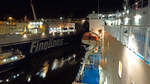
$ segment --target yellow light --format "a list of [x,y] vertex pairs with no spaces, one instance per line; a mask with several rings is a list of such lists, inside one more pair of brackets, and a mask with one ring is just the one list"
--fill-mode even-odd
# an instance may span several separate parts
[[48,61],[44,61],[46,62],[43,64],[43,66],[41,74],[42,78],[45,78],[47,74],[49,67]]
[[43,31],[42,36],[45,36],[45,33]]
[[41,28],[44,28],[43,25],[38,26]]
[[29,28],[33,28],[32,24],[28,24],[27,27]]
[[82,22],[82,24],[87,20],[83,19]]
[[13,20],[13,17],[8,17],[8,20]]
[[52,32],[52,35],[55,36],[55,32]]

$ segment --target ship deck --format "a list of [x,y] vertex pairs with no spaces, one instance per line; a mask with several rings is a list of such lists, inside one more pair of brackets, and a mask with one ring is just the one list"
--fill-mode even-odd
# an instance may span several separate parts
[[[150,81],[148,78],[148,77],[150,74],[148,71],[150,70],[149,64],[148,66],[136,53],[131,50],[126,46],[122,44],[118,40],[113,37],[107,32],[105,32],[104,35],[104,41],[102,53],[103,57],[107,60],[105,63],[105,67],[103,67],[95,68],[92,64],[89,66],[85,66],[83,74],[81,79],[81,83],[92,84],[105,84],[107,81],[107,84],[111,84],[111,83],[115,84],[119,83],[120,84],[127,84],[136,81],[137,84],[149,84],[150,82]],[[95,56],[90,56],[90,60],[92,60],[94,57]],[[127,80],[132,78],[132,80],[128,81]],[[95,60],[94,58],[93,62],[96,62]],[[118,68],[121,67],[123,68]],[[100,58],[99,60],[101,60]],[[96,63],[92,63],[94,64]],[[121,62],[121,66],[120,64]],[[99,73],[98,72],[99,69]]]
[[[100,72],[99,67],[99,63],[101,56],[101,49],[99,46],[98,51],[99,52],[87,55],[89,56],[89,60],[88,58],[89,62],[87,63],[85,63],[85,67],[84,65],[83,67],[84,63],[80,68],[77,78],[78,81],[78,78],[80,82],[75,82],[71,84],[99,84],[100,76],[99,77]],[[83,68],[84,67],[83,73],[81,67]],[[79,73],[81,74],[81,79],[79,74]]]
[[[105,68],[101,70],[101,74],[100,78],[101,84],[102,84],[107,81],[108,84],[112,84],[110,83],[117,84],[128,84],[136,81],[136,84],[149,84],[150,82],[149,78],[146,76],[149,76],[150,74],[148,71],[150,70],[149,64],[148,66],[144,61],[142,61],[140,57],[139,57],[132,51],[127,47],[126,46],[121,44],[121,42],[120,42],[109,34],[108,32],[105,32],[104,37],[104,47],[103,54],[104,56],[107,60],[106,64],[106,68]],[[121,69],[118,69],[119,66],[119,62],[123,63],[122,64],[122,70]],[[119,73],[123,74],[120,76],[122,77],[119,77]],[[119,71],[121,70],[122,72],[122,73]]]

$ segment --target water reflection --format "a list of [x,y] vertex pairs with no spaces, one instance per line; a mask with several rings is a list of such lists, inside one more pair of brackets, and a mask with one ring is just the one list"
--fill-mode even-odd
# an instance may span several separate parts
[[31,77],[33,76],[29,75],[27,77],[27,81],[30,82],[31,81]]
[[43,51],[35,54],[25,59],[20,65],[16,65],[16,68],[15,68],[11,70],[6,72],[0,73],[0,84],[29,84],[27,83],[34,84],[45,84],[49,83],[56,84],[71,84],[71,83],[75,77],[77,72],[80,65],[80,63],[79,63],[82,56],[84,56],[84,48],[75,46],[63,46],[65,47],[54,48],[47,51],[48,52]]
[[58,68],[59,61],[57,60],[59,59],[55,59],[52,65],[52,70],[54,70]]
[[43,66],[40,71],[39,73],[38,71],[36,75],[39,75],[39,77],[45,78],[47,74],[49,67],[49,62],[48,64],[49,61],[48,60],[44,62]]
[[55,59],[53,62],[51,70],[53,70],[51,71],[55,70],[59,68],[61,68],[65,65],[63,64],[71,64],[76,63],[75,58],[76,58],[76,54],[72,54],[72,55],[67,57],[66,59],[62,58],[59,60],[60,59]]

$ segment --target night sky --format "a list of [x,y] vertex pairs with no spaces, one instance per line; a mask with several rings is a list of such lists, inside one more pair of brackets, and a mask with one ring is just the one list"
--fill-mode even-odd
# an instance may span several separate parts
[[[65,17],[69,17],[80,18],[85,17],[94,10],[97,11],[98,5],[98,0],[33,0],[33,2],[35,9],[36,14],[38,18],[42,18],[40,17],[47,18],[56,18],[61,16]],[[12,16],[19,19],[24,17],[25,16],[32,19],[32,12],[30,4],[30,0],[1,0],[0,7],[0,19],[3,19],[9,16]],[[119,9],[120,11],[122,8],[123,0],[99,0],[100,4],[100,10],[101,12],[105,12],[114,11]]]

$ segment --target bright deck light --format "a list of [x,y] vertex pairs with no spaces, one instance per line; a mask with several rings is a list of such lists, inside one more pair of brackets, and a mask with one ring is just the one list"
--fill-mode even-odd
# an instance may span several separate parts
[[121,19],[118,20],[118,25],[122,24],[121,23]]
[[23,38],[27,38],[27,35],[25,34],[24,33]]
[[45,32],[42,32],[42,36],[45,36]]
[[142,19],[141,18],[142,16],[138,14],[134,17],[136,20]]
[[135,16],[134,17],[136,26],[137,25],[139,24],[139,20],[143,17],[141,15],[137,15]]
[[129,14],[129,10],[125,11],[128,13],[126,14]]
[[127,25],[129,21],[129,18],[127,16],[125,19],[125,25]]

